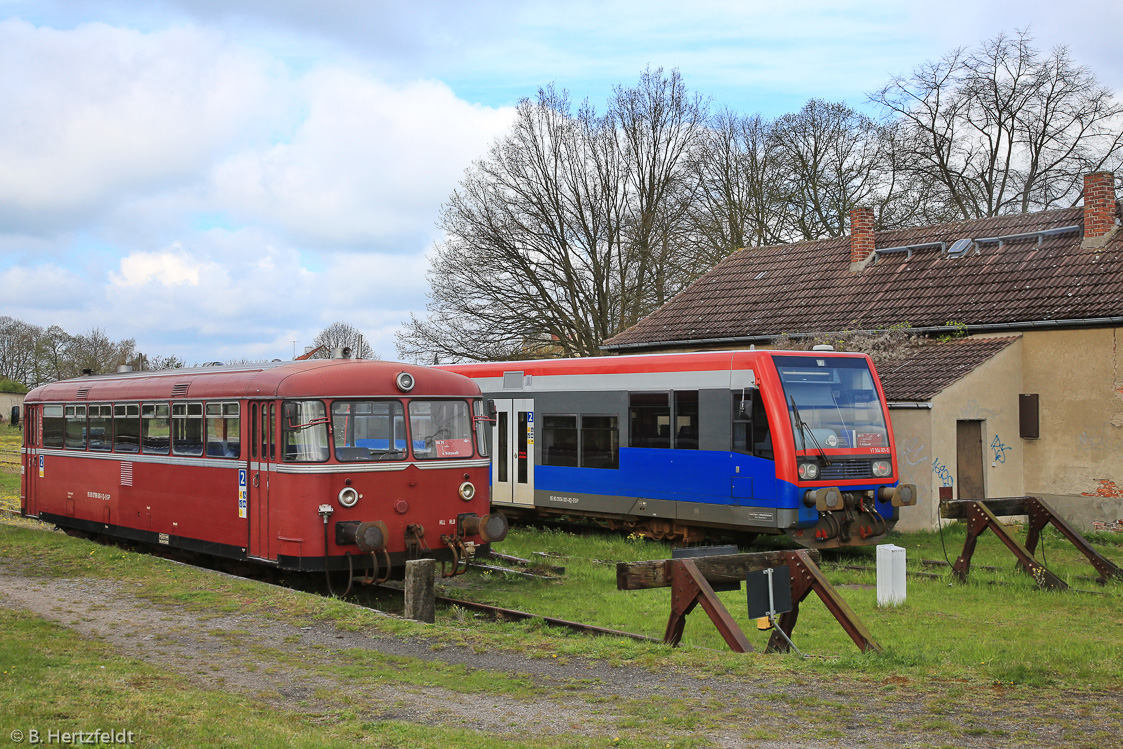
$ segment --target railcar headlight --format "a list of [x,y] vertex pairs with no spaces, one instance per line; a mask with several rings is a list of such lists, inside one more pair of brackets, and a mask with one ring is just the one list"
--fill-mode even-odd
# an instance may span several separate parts
[[476,495],[476,487],[469,481],[464,481],[459,488],[459,496],[465,501],[471,501]]
[[888,477],[891,473],[891,462],[887,460],[875,460],[872,465],[872,471],[874,476],[879,477]]
[[816,480],[819,476],[819,466],[814,462],[800,462],[798,465],[798,475],[801,480]]
[[409,372],[401,372],[396,376],[395,381],[396,385],[401,392],[408,392],[412,390],[415,384],[415,379]]
[[354,506],[357,502],[359,498],[358,492],[353,487],[345,487],[338,493],[338,499],[341,505],[349,508]]

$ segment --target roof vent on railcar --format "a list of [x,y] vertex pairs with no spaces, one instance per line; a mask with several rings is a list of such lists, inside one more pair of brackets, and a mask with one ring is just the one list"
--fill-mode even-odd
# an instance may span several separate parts
[[817,344],[812,347],[812,351],[835,351],[833,345],[829,344]]
[[120,374],[133,372],[133,367],[126,364],[121,364],[123,365],[118,365],[116,369],[116,373]]

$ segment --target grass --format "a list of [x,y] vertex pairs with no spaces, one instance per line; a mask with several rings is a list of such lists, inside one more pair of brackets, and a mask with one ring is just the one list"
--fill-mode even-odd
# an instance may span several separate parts
[[[874,572],[844,570],[843,565],[874,566],[873,548],[824,554],[823,571],[884,648],[883,654],[861,654],[814,595],[803,604],[793,639],[810,657],[730,653],[700,607],[689,617],[682,648],[573,634],[537,622],[495,623],[458,608],[439,608],[435,626],[395,619],[343,602],[210,573],[155,557],[74,539],[31,522],[0,515],[0,564],[34,575],[127,580],[129,590],[158,608],[186,609],[206,618],[235,613],[305,626],[325,621],[340,629],[428,637],[434,649],[459,645],[479,651],[511,651],[564,663],[581,657],[704,678],[728,675],[738,680],[768,679],[778,691],[767,700],[776,720],[807,709],[806,739],[837,739],[853,719],[844,705],[860,692],[864,704],[884,705],[888,716],[898,700],[920,701],[922,723],[930,724],[934,742],[999,735],[1000,723],[957,723],[964,701],[999,715],[1010,696],[1047,707],[1081,694],[1094,704],[1097,693],[1123,688],[1123,583],[1099,586],[1078,576],[1095,574],[1079,554],[1050,528],[1043,537],[1047,567],[1074,586],[1096,594],[1043,592],[1013,566],[1013,557],[991,533],[980,538],[969,583],[909,578],[907,602],[891,609],[877,607]],[[329,714],[278,711],[248,697],[230,695],[220,689],[184,689],[181,680],[138,661],[116,656],[102,643],[82,639],[69,630],[23,614],[0,610],[0,681],[0,734],[37,723],[61,730],[128,724],[152,744],[333,745],[378,735],[377,746],[505,746],[504,740],[469,731],[421,729],[408,723],[369,722],[358,709],[338,704]],[[446,594],[661,638],[670,608],[670,589],[620,592],[615,589],[615,562],[669,558],[669,545],[616,534],[577,535],[557,530],[518,528],[495,550],[535,560],[537,550],[551,553],[545,562],[565,566],[565,574],[552,582],[477,570],[449,585]],[[745,740],[774,741],[780,734],[702,691],[695,700],[645,700],[589,695],[580,679],[559,688],[610,707],[621,717],[624,739],[607,745],[662,746],[662,736],[675,735],[674,747],[691,746],[689,735],[741,724]],[[540,699],[546,687],[525,678],[355,651],[348,666],[302,662],[318,672],[380,681],[394,688],[433,687],[526,700]],[[942,533],[895,535],[890,541],[906,548],[911,571],[940,571],[919,565],[919,559],[955,559],[964,544],[963,526],[951,526]],[[720,596],[758,651],[769,639],[746,619],[744,591]],[[0,505],[18,508],[18,472],[0,466]],[[1123,534],[1096,534],[1089,537],[1108,558],[1123,563]],[[262,654],[264,673],[298,663],[280,650]],[[18,431],[0,427],[0,460],[18,449]],[[358,598],[400,612],[400,597],[364,591]],[[552,745],[581,745],[578,737],[554,736]],[[811,685],[815,699],[784,691]],[[893,733],[892,723],[875,727]]]

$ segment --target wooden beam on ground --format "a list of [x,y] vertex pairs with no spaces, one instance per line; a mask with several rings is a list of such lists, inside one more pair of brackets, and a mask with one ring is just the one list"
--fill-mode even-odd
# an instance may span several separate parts
[[983,503],[995,517],[1008,516],[1027,515],[1026,501],[1034,499],[1032,496],[1002,498],[946,500],[940,502],[940,517],[947,519],[968,519],[968,507],[974,503]]
[[[748,572],[778,567],[787,564],[791,552],[778,551],[697,557],[692,559],[700,573],[709,583],[743,582]],[[617,590],[637,590],[672,586],[671,564],[674,560],[663,559],[635,562],[617,562]],[[808,558],[816,563],[821,559],[817,550],[807,550]]]

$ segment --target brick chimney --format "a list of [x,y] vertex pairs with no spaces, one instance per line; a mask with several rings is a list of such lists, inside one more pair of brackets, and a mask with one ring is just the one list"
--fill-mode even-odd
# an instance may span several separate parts
[[858,272],[866,266],[875,249],[874,240],[874,229],[875,219],[874,210],[869,207],[855,207],[850,211],[851,243],[850,268],[851,272]]
[[1116,221],[1116,211],[1117,205],[1114,187],[1115,175],[1111,172],[1097,172],[1084,175],[1084,239],[1082,247],[1102,247],[1118,228]]

